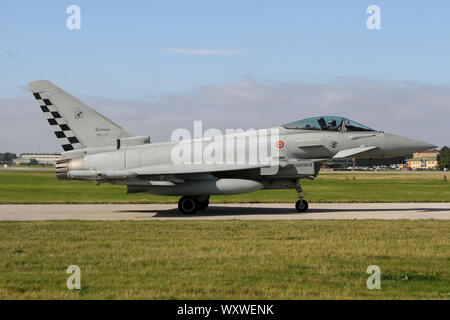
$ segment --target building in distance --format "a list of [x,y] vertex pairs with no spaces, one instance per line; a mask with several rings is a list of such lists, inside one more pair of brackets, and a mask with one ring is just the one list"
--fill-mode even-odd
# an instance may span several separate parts
[[437,169],[438,165],[437,156],[438,158],[439,152],[434,150],[432,151],[418,152],[414,153],[412,158],[407,160],[408,166],[408,168],[415,169]]
[[56,165],[56,163],[61,157],[60,153],[22,153],[19,158],[13,159],[13,163],[17,165],[39,164],[44,165]]

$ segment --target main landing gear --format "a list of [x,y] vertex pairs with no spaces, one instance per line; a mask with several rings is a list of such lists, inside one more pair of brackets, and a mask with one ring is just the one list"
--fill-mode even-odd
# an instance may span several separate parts
[[296,188],[299,198],[295,205],[297,211],[299,212],[303,212],[307,211],[308,207],[308,203],[307,201],[303,199],[303,194],[299,179],[296,183]]
[[209,196],[184,196],[179,200],[178,205],[178,207],[180,211],[184,214],[189,215],[195,214],[197,210],[205,210],[208,208],[209,204]]

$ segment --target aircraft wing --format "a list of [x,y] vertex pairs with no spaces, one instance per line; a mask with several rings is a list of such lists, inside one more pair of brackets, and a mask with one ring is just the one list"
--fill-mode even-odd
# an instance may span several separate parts
[[[93,180],[103,179],[103,178],[115,180],[131,179],[140,176],[151,176],[174,175],[199,174],[229,171],[245,170],[258,168],[269,167],[268,165],[262,164],[249,165],[247,164],[240,165],[232,164],[216,165],[218,164],[210,165],[197,164],[187,165],[166,164],[164,165],[155,165],[123,170],[107,170],[103,171],[89,170],[70,170],[62,173],[72,179]],[[173,180],[177,180],[175,176]]]
[[135,174],[140,175],[155,175],[178,174],[205,173],[218,172],[228,171],[243,170],[253,169],[257,168],[268,167],[268,165],[262,164],[256,164],[252,165],[248,164],[213,164],[209,165],[205,164],[184,164],[180,165],[170,164],[166,164],[164,165],[157,165],[140,167],[135,169],[131,169]]
[[361,147],[343,150],[340,151],[333,157],[334,159],[345,158],[359,154],[377,148],[377,146],[370,146],[366,147]]

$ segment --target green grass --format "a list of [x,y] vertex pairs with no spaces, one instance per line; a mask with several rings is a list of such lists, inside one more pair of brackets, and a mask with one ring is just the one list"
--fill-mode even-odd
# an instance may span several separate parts
[[[444,181],[444,174],[366,174],[362,173],[354,174],[350,173],[340,174],[325,173],[318,176],[314,181],[302,180],[302,184],[308,201],[313,202],[450,202],[450,181]],[[178,197],[172,197],[138,194],[126,194],[126,187],[106,184],[98,186],[91,182],[63,181],[58,181],[53,172],[39,171],[0,171],[0,204],[25,203],[174,203],[178,201]],[[228,196],[213,196],[210,200],[214,203],[264,202],[293,202],[297,200],[297,193],[293,190],[264,190],[247,194]]]
[[49,169],[55,169],[55,166],[53,165],[41,165],[39,164],[35,165],[31,165],[13,164],[9,164],[6,166],[14,168],[33,168],[40,169],[44,168]]
[[[63,221],[39,222],[0,222],[0,299],[121,299],[125,298],[170,299],[449,299],[450,289],[449,221],[422,220],[418,221],[364,221],[131,221],[109,222]],[[66,287],[66,267],[74,264],[81,268],[81,290],[70,291]],[[368,290],[366,286],[366,270],[369,265],[378,265],[381,269],[381,290]]]

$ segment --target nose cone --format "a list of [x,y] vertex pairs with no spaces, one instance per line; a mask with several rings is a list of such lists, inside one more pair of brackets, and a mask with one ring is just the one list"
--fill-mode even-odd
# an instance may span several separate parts
[[437,148],[437,146],[424,142],[404,137],[390,134],[385,134],[385,140],[384,147],[382,147],[383,151],[389,156],[401,156],[410,154],[416,152],[424,151],[428,150],[432,148]]

